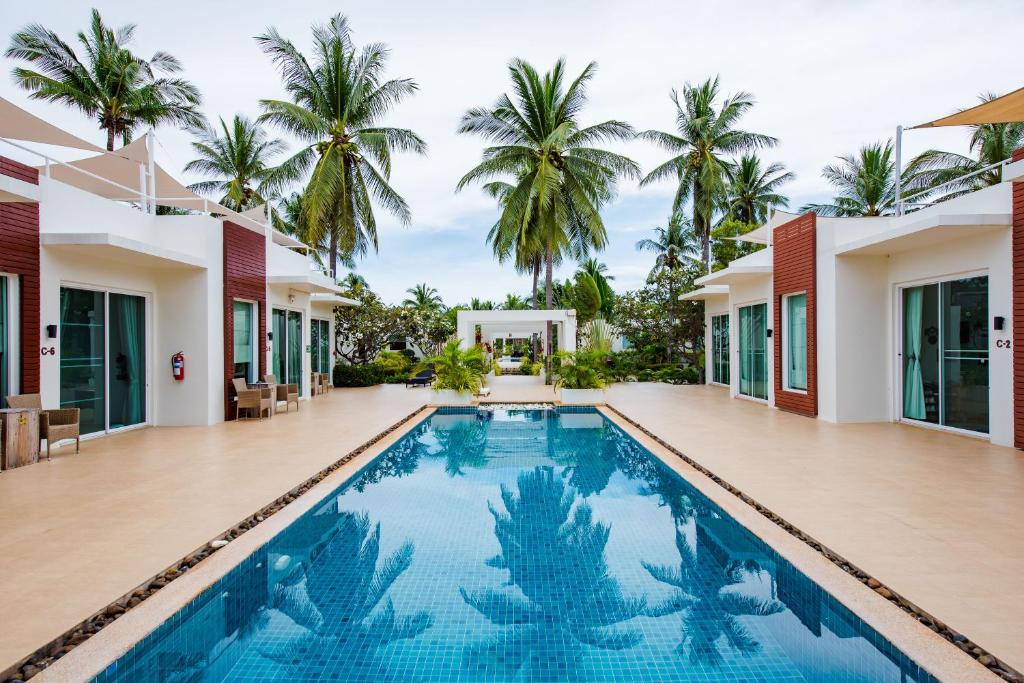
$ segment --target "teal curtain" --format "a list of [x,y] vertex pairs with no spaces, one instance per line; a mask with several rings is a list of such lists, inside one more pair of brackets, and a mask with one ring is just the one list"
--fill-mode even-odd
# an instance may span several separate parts
[[924,420],[926,416],[923,381],[921,366],[922,318],[924,292],[922,287],[904,289],[904,354],[905,360],[903,402],[904,417]]
[[113,361],[109,366],[111,391],[110,420],[111,428],[143,423],[145,416],[145,298],[140,296],[117,294],[110,294],[110,325],[111,329],[110,356]]
[[302,314],[294,311],[287,311],[288,334],[287,343],[287,378],[286,382],[297,384],[301,393],[303,384],[302,377],[303,358],[302,347]]
[[788,365],[788,389],[807,390],[807,349],[806,294],[786,296],[787,329]]
[[286,317],[285,311],[280,309],[274,309],[272,312],[272,331],[273,335],[272,346],[272,370],[278,382],[287,383],[287,369],[285,365],[287,332]]
[[316,319],[312,319],[310,328],[311,334],[311,367],[314,372],[320,372],[320,344],[319,340],[320,334],[320,321]]
[[751,350],[751,307],[739,308],[739,349],[740,371],[739,393],[746,395],[752,395],[753,357]]
[[250,382],[256,380],[252,375],[253,345],[253,305],[247,302],[235,301],[233,309],[233,335],[234,343],[233,362],[235,366],[235,376],[243,378]]
[[9,333],[8,314],[8,289],[6,277],[0,276],[0,408],[5,404],[6,396],[10,394],[8,367],[10,363],[8,337]]

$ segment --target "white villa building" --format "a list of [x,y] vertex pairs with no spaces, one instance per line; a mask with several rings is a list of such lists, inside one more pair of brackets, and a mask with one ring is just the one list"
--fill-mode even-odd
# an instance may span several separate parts
[[457,335],[463,348],[467,348],[477,343],[488,345],[493,349],[495,340],[537,338],[541,346],[541,354],[547,354],[543,347],[546,342],[547,321],[553,322],[555,351],[567,351],[572,352],[576,350],[577,325],[575,309],[527,309],[525,310],[460,310],[457,314]]
[[[0,397],[21,393],[39,393],[45,408],[79,407],[83,436],[148,425],[204,425],[234,418],[232,379],[240,376],[253,383],[272,373],[282,382],[299,384],[302,397],[310,395],[312,372],[329,372],[333,364],[334,307],[355,304],[341,297],[332,277],[312,267],[303,244],[269,227],[265,207],[242,215],[193,194],[154,163],[149,136],[109,154],[0,99],[0,151],[20,159],[0,157],[0,375]],[[23,145],[25,141],[85,150],[96,154],[70,163],[58,162]],[[180,352],[184,357],[184,379],[174,378],[170,359]],[[192,209],[191,215],[156,215],[157,205]]]
[[871,218],[832,218],[776,212],[768,224],[744,237],[767,247],[697,281],[703,287],[683,298],[705,301],[707,365],[706,380],[737,397],[832,422],[902,422],[990,439],[993,444],[1024,446],[1024,353],[1024,286],[1024,153],[1021,149],[1003,169],[1003,183],[902,215]]

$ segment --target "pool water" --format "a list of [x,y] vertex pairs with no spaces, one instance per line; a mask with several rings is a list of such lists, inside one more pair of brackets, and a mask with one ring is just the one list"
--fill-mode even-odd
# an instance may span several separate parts
[[934,679],[599,413],[587,408],[554,410],[506,410],[444,409],[434,414],[100,674],[98,681],[872,681],[930,681]]

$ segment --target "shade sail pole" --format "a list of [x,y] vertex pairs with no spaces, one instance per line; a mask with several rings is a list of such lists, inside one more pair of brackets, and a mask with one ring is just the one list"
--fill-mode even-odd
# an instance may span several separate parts
[[898,125],[896,129],[895,156],[895,211],[897,216],[903,215],[902,188],[902,139],[903,129],[902,125]]
[[146,138],[146,145],[149,182],[149,213],[156,214],[156,182],[154,152],[154,136],[152,128]]

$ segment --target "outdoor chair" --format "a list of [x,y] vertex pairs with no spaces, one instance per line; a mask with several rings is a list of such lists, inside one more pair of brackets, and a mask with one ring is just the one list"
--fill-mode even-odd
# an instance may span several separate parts
[[428,368],[420,371],[420,372],[406,380],[405,385],[407,388],[411,386],[427,386],[434,382],[435,374],[433,370]]
[[310,385],[311,389],[310,394],[314,397],[323,393],[323,390],[321,378],[321,373],[315,372],[311,374],[311,383]]
[[286,404],[286,412],[289,412],[289,405],[294,402],[298,411],[299,407],[299,389],[297,384],[280,384],[277,382],[276,375],[271,374],[264,377],[266,383],[273,385],[273,392],[276,402],[284,401]]
[[321,393],[329,393],[333,387],[332,386],[331,376],[327,373],[320,373],[321,385]]
[[271,387],[256,387],[250,388],[244,379],[234,378],[233,383],[237,395],[236,410],[236,419],[240,419],[242,410],[246,410],[251,418],[252,411],[256,411],[258,419],[262,419],[264,411],[268,417],[272,414],[274,403]]
[[42,410],[41,394],[26,394],[6,396],[7,403],[10,408],[25,409],[34,409],[40,411],[40,443],[46,439],[46,456],[49,461],[51,448],[53,442],[69,439],[74,439],[76,444],[76,453],[80,453],[80,408],[73,408]]

